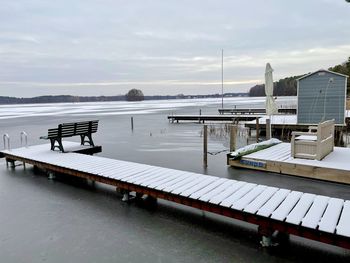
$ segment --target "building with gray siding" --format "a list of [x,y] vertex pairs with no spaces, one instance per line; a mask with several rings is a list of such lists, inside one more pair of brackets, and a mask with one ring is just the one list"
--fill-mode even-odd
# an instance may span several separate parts
[[316,124],[326,120],[335,119],[335,123],[342,125],[345,123],[346,104],[346,88],[348,76],[322,69],[306,75],[298,79],[297,80],[297,97],[298,101],[297,112],[297,124]]

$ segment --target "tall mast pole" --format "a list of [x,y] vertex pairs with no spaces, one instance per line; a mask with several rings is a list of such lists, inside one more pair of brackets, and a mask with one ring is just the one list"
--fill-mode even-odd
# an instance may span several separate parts
[[222,110],[223,108],[223,99],[224,95],[223,91],[224,83],[223,84],[224,80],[224,76],[223,65],[223,48],[222,51],[222,63],[221,67],[222,65],[222,71],[221,69],[222,72],[221,73],[222,77],[221,75],[222,79],[222,104],[221,102],[222,106]]

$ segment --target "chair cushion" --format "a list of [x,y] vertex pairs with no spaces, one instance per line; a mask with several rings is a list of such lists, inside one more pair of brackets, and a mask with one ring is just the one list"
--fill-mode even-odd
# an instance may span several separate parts
[[317,141],[317,135],[301,135],[296,137],[295,136],[295,140],[300,140],[313,141]]

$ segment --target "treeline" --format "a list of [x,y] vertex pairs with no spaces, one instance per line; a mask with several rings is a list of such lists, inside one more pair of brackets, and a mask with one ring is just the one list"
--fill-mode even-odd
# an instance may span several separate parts
[[0,104],[19,104],[40,103],[53,103],[72,102],[70,103],[79,102],[88,102],[109,101],[118,101],[125,100],[125,96],[124,95],[114,96],[83,96],[85,97],[80,96],[60,95],[56,95],[58,96],[43,96],[28,98],[22,98],[10,97],[0,96]]
[[[274,93],[273,91],[274,96],[296,96],[297,94],[297,83],[296,79],[304,75],[299,75],[301,76],[286,77],[288,78],[281,79],[278,81],[274,82]],[[347,61],[341,64],[329,68],[330,71],[332,71],[350,76],[350,56]],[[266,96],[265,93],[265,86],[266,85],[262,84],[260,85],[256,85],[249,90],[249,96]],[[347,87],[348,94],[349,94],[350,88],[350,78],[348,78]]]
[[347,81],[347,94],[350,94],[349,91],[350,93],[350,56],[347,61],[333,67],[329,68],[329,70],[339,73],[344,74],[349,76],[348,80]]
[[[294,77],[290,77],[282,79],[276,82],[274,82],[274,90],[273,92],[274,96],[296,96],[297,92],[297,83],[296,79],[302,76],[292,76]],[[249,90],[249,96],[266,96],[265,91],[265,86],[266,85],[262,84],[260,85],[256,85]]]
[[[82,96],[60,95],[53,95],[51,96],[41,96],[29,98],[22,98],[12,97],[0,96],[0,104],[24,104],[47,103],[66,103],[89,102],[97,102],[120,101],[126,101],[126,95],[106,96]],[[178,95],[164,95],[144,96],[144,100],[156,100],[179,99],[205,98],[221,98],[222,94],[197,95],[186,95],[180,94]],[[228,97],[247,96],[247,93],[225,93],[223,97]]]

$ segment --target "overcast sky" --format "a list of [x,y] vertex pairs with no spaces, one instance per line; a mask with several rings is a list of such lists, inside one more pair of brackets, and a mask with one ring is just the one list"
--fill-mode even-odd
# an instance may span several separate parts
[[265,65],[269,61],[274,69],[274,79],[302,74],[344,62],[350,55],[350,5],[343,0],[254,0],[246,1],[230,0],[226,1],[182,0],[142,0],[136,1],[100,0],[60,0],[56,1],[40,0],[21,0],[11,1],[1,0],[0,5],[0,96],[28,97],[49,94],[94,95],[113,95],[124,94],[133,87],[142,89],[146,95],[161,94],[202,94],[221,93],[221,49],[224,49],[224,92],[244,92],[254,85],[263,82]]

